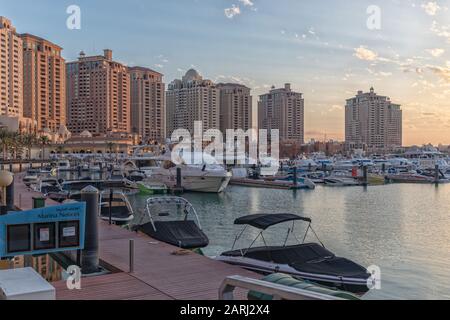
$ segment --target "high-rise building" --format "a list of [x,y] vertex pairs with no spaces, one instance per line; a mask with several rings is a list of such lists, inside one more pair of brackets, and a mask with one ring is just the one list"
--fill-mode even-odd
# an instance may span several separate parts
[[265,129],[269,131],[275,129],[279,129],[280,139],[282,141],[290,141],[302,144],[304,143],[304,101],[303,94],[292,91],[290,84],[285,84],[285,88],[275,89],[273,86],[271,91],[267,94],[261,95],[258,105],[258,125],[259,129]]
[[24,70],[23,79],[24,94],[23,103],[23,115],[36,121],[38,131],[44,130],[56,133],[61,127],[66,125],[66,90],[65,61],[61,54],[62,48],[44,39],[28,34],[22,34],[21,37],[23,41],[23,66]]
[[170,137],[173,131],[177,129],[187,129],[194,134],[194,121],[201,121],[203,125],[203,130],[214,129],[220,129],[220,91],[212,81],[203,79],[196,70],[190,69],[181,80],[174,80],[169,86],[166,96],[167,128],[168,137]]
[[162,80],[163,76],[162,74],[147,68],[139,67],[129,68],[131,83],[131,131],[141,136],[147,142],[153,140],[163,142],[166,136],[165,131],[166,116],[165,115],[165,85]]
[[23,117],[23,43],[21,37],[16,33],[16,29],[12,26],[11,21],[4,17],[0,17],[0,116],[13,117],[19,119]]
[[127,67],[120,63],[112,60],[112,50],[104,50],[104,55],[87,57],[82,51],[77,61],[66,64],[67,89],[68,129],[74,134],[80,134],[84,131],[88,131],[94,135],[103,135],[109,132],[121,132],[128,133],[131,131],[130,98],[130,78]]
[[362,148],[367,147],[373,149],[385,149],[398,146],[402,146],[402,112],[400,105],[392,103],[389,97],[377,95],[372,87],[367,94],[360,90],[355,97],[347,100],[345,112],[346,142],[350,148]]
[[224,135],[228,129],[238,130],[239,129],[246,131],[252,128],[252,97],[250,94],[251,89],[243,85],[228,83],[226,84],[218,84],[217,86],[220,90],[220,129]]

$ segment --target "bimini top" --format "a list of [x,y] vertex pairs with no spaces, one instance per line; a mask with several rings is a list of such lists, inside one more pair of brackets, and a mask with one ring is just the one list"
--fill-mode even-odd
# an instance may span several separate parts
[[313,221],[309,218],[301,217],[297,215],[291,214],[256,214],[242,217],[235,220],[235,225],[249,225],[262,230],[265,230],[272,226],[286,222],[293,221],[304,221],[310,223]]

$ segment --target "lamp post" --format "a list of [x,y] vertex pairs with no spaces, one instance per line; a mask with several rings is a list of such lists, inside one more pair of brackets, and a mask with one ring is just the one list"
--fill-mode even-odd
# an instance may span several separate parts
[[2,201],[0,214],[3,215],[7,213],[7,205],[6,192],[6,188],[12,184],[13,182],[13,175],[11,172],[2,170],[1,172],[0,170],[0,185],[2,192]]

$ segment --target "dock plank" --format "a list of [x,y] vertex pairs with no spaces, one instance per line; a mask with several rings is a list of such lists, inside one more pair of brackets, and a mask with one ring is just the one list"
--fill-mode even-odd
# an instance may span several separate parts
[[[218,290],[224,279],[229,276],[238,275],[254,278],[262,278],[257,274],[234,266],[228,265],[194,253],[179,255],[179,248],[157,241],[145,235],[127,230],[107,223],[98,219],[99,237],[99,259],[107,265],[111,266],[118,272],[99,276],[82,278],[82,290],[68,290],[65,281],[54,282],[58,300],[204,300],[218,300]],[[15,205],[24,210],[31,209],[33,204],[32,197],[42,195],[31,191],[23,184],[21,175],[16,175],[15,188]],[[134,272],[129,275],[129,239],[135,240],[135,255]],[[236,298],[246,299],[246,292],[242,290],[236,290]],[[47,206],[56,205],[55,201],[47,200]]]

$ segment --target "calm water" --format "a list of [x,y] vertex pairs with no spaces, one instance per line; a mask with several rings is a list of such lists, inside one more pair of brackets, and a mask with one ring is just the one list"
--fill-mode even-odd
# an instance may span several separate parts
[[[395,184],[383,186],[371,187],[366,189],[358,187],[342,188],[319,187],[313,191],[292,191],[230,187],[222,195],[211,195],[188,193],[184,195],[197,209],[204,230],[212,242],[204,252],[211,257],[231,248],[236,233],[242,229],[233,225],[233,221],[240,216],[257,213],[295,213],[313,218],[313,226],[326,247],[337,255],[346,257],[364,266],[376,265],[380,267],[382,272],[382,290],[369,292],[364,298],[371,299],[450,299],[450,185],[419,185]],[[276,244],[284,242],[287,229],[277,227],[266,234],[266,241]],[[138,220],[142,214],[146,197],[132,196],[131,200],[137,212]],[[257,231],[249,230],[240,247],[250,243],[257,235]],[[299,226],[297,230],[302,236],[305,228]]]

